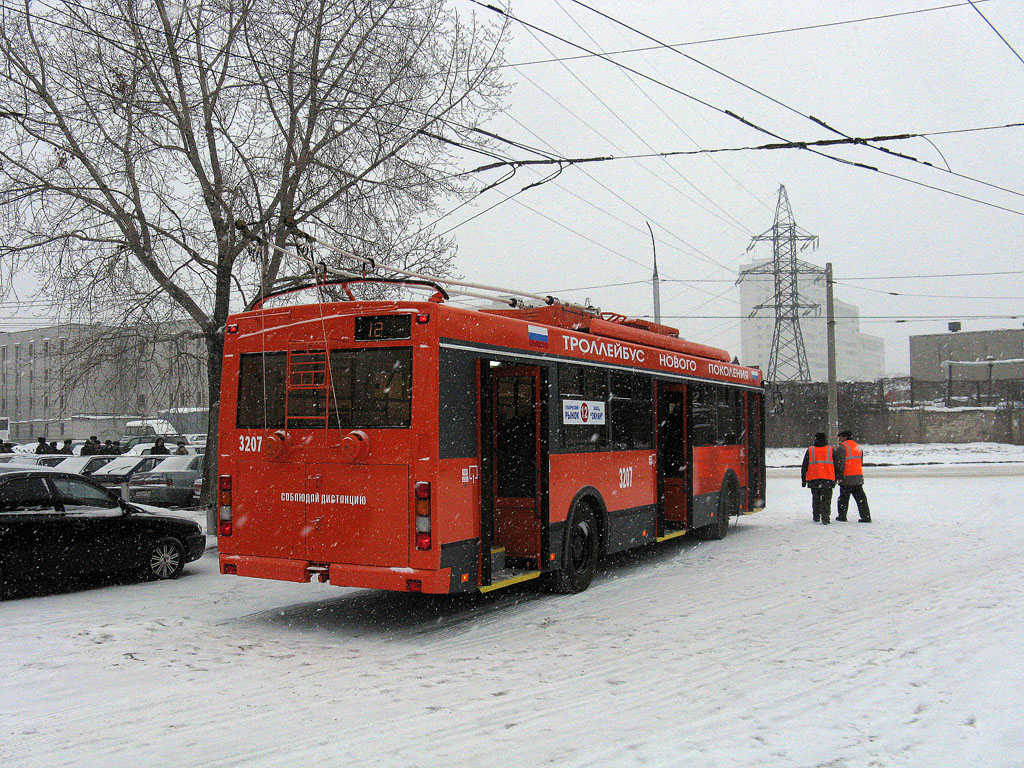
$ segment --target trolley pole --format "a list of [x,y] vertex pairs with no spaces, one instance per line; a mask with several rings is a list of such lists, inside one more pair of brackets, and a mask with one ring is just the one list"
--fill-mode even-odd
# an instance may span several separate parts
[[833,293],[833,274],[831,261],[825,266],[826,288],[827,341],[827,363],[828,387],[827,391],[828,407],[828,421],[827,428],[829,444],[835,444],[838,436],[838,414],[836,368],[835,325]]

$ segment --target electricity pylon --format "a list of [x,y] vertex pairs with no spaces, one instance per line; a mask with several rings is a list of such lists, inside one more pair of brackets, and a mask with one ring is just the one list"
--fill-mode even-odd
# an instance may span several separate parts
[[759,242],[771,242],[773,255],[770,261],[742,272],[738,282],[754,275],[773,275],[774,293],[772,299],[754,307],[749,316],[753,318],[761,310],[770,309],[774,311],[775,322],[766,378],[767,381],[810,381],[810,373],[800,323],[800,318],[819,311],[820,305],[801,299],[798,281],[800,275],[812,276],[818,280],[826,270],[797,260],[797,251],[817,246],[818,237],[801,230],[796,224],[784,185],[780,185],[774,223],[769,230],[752,238],[748,252]]

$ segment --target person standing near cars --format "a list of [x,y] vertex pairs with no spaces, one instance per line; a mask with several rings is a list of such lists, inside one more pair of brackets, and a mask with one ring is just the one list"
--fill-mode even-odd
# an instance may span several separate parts
[[846,521],[850,495],[856,500],[859,517],[859,522],[871,523],[870,511],[867,498],[863,488],[864,479],[863,472],[863,450],[852,438],[852,431],[843,429],[838,435],[841,441],[836,449],[836,464],[842,467],[842,475],[839,483],[840,489],[837,505],[836,521]]
[[186,445],[184,441],[179,441],[177,444],[177,448],[173,455],[188,455],[188,451]]
[[150,455],[169,455],[170,453],[166,446],[162,437],[157,437],[154,446],[149,450]]
[[801,470],[802,487],[810,487],[812,495],[812,518],[815,523],[819,521],[827,526],[830,522],[830,516],[832,493],[836,483],[837,477],[841,477],[842,469],[837,464],[833,447],[827,444],[827,436],[821,431],[815,434],[813,445],[808,448],[803,459]]
[[37,445],[35,449],[35,454],[47,454],[51,453],[50,448],[45,439],[45,437],[37,437]]
[[63,445],[58,452],[64,455],[73,455],[73,447],[72,440],[68,438],[64,440]]

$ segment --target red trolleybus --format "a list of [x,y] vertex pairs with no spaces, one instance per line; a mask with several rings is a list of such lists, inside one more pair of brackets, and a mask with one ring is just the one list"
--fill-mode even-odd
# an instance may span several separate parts
[[221,573],[302,582],[316,578],[336,585],[431,593],[486,591],[541,576],[557,592],[579,592],[587,587],[602,556],[689,533],[718,540],[727,534],[731,516],[758,511],[765,500],[763,389],[759,370],[730,363],[726,352],[679,339],[674,328],[562,305],[504,310],[471,310],[446,304],[441,289],[428,301],[346,301],[253,309],[232,316],[227,323],[219,429],[219,553]]

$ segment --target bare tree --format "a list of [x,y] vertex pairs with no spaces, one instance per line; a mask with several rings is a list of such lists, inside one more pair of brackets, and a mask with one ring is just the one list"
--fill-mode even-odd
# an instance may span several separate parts
[[[18,5],[2,0],[0,58],[0,287],[8,287],[14,270],[34,268],[64,319],[127,325],[187,319],[205,341],[212,418],[219,400],[223,325],[229,312],[304,268],[287,262],[280,249],[290,246],[289,221],[379,261],[442,274],[450,269],[454,245],[423,225],[441,197],[467,193],[450,169],[456,146],[482,147],[486,138],[476,127],[499,107],[504,90],[498,76],[503,29],[459,17],[441,0],[24,0]],[[260,240],[249,239],[235,224],[243,221]],[[336,257],[326,252],[315,256],[330,265]]]

